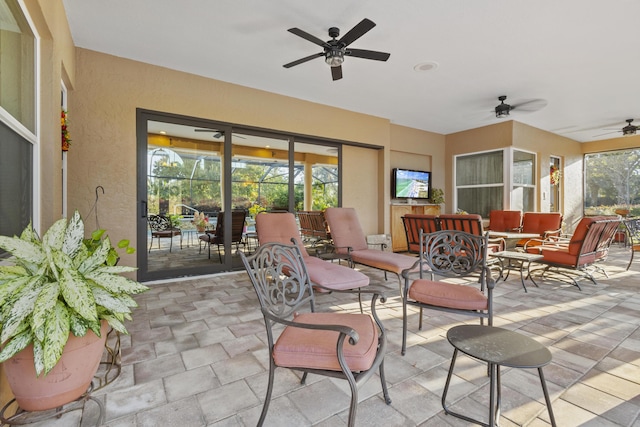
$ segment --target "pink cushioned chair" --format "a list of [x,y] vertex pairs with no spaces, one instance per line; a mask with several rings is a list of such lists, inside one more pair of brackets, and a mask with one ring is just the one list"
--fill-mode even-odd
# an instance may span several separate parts
[[[257,426],[263,426],[272,396],[275,368],[281,367],[304,372],[300,383],[304,384],[308,373],[344,379],[348,381],[351,392],[348,426],[355,425],[359,389],[378,370],[381,382],[384,400],[387,404],[391,403],[388,393],[384,370],[384,358],[386,350],[386,335],[382,324],[376,313],[376,304],[379,297],[383,302],[385,297],[372,290],[361,291],[372,294],[371,315],[334,312],[324,313],[315,312],[313,288],[299,246],[276,243],[262,244],[252,256],[239,253],[258,297],[267,332],[269,363],[268,385],[262,411]],[[323,396],[314,396],[320,407]]]
[[[423,308],[474,316],[487,319],[491,327],[493,319],[493,308],[492,295],[495,284],[487,264],[488,235],[476,235],[460,231],[444,230],[428,234],[420,232],[420,277],[412,281],[406,275],[403,299],[403,333],[401,354],[405,355],[407,336],[407,305],[419,307],[419,329],[422,329]],[[468,284],[450,283],[446,281],[435,280],[435,275],[443,278],[468,279],[473,280]],[[430,272],[431,279],[424,278],[425,272]],[[479,282],[479,288],[471,282]]]
[[336,251],[340,253],[348,254],[351,263],[364,265],[384,271],[386,279],[386,272],[391,272],[397,275],[399,282],[400,294],[402,294],[402,278],[403,272],[416,268],[418,263],[417,257],[369,248],[355,209],[351,208],[326,208],[325,217],[330,228]]
[[256,230],[260,245],[267,243],[274,243],[291,244],[293,239],[299,247],[306,265],[312,283],[318,292],[326,292],[334,290],[357,289],[369,285],[369,277],[360,272],[348,267],[323,260],[317,257],[310,256],[302,242],[294,214],[286,212],[282,213],[262,213],[256,215]]

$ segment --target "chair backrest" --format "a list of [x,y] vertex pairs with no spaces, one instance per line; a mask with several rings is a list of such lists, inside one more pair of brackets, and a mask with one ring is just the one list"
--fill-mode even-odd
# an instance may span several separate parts
[[511,210],[491,210],[489,216],[489,224],[488,228],[493,231],[502,232],[512,232],[520,229],[522,222],[522,212],[518,210],[517,211]]
[[407,214],[402,217],[408,246],[408,251],[414,253],[418,253],[420,244],[420,231],[422,230],[426,233],[430,233],[438,230],[438,215],[414,214]]
[[298,211],[297,214],[300,225],[300,231],[303,237],[306,237],[321,240],[330,240],[330,235],[323,211]]
[[170,231],[173,227],[169,218],[163,215],[156,215],[152,214],[147,216],[147,221],[152,232]]
[[618,217],[602,216],[596,216],[592,217],[583,217],[577,226],[569,242],[568,253],[579,257],[588,255],[595,254],[601,257],[606,255],[616,230],[621,222]]
[[[231,243],[237,243],[242,241],[245,223],[246,211],[242,210],[232,210],[232,224]],[[217,217],[217,221],[215,231],[215,238],[213,243],[218,243],[222,244],[224,237],[224,224],[225,212],[219,211]]]
[[330,228],[333,241],[338,253],[347,253],[347,247],[351,247],[354,250],[364,250],[368,248],[366,237],[363,231],[356,212],[354,208],[327,208],[325,211],[325,217]]
[[560,230],[562,222],[562,214],[558,212],[547,212],[543,213],[537,212],[525,212],[523,216],[522,225],[522,233],[535,233],[543,236],[544,233],[548,231],[553,231]]
[[253,255],[247,256],[241,251],[240,256],[256,292],[265,319],[266,327],[270,331],[273,323],[268,316],[284,319],[291,317],[305,305],[309,304],[312,312],[314,308],[314,295],[302,255],[297,245],[284,245],[280,243],[268,243],[260,245]]
[[448,230],[463,231],[475,235],[482,236],[484,233],[481,216],[477,214],[443,214],[438,217],[439,221],[440,230]]
[[301,241],[300,235],[294,214],[288,212],[276,213],[271,213],[261,212],[256,217],[256,231],[260,245],[268,243],[278,243],[288,245],[292,244],[291,238],[295,239],[296,243],[299,247],[303,257],[308,257],[309,255]]
[[424,264],[428,265],[432,272],[438,276],[451,277],[460,277],[485,272],[481,277],[486,278],[487,270],[486,266],[488,241],[488,234],[478,235],[456,230],[442,230],[431,233],[420,232],[420,253],[421,271],[424,271]]

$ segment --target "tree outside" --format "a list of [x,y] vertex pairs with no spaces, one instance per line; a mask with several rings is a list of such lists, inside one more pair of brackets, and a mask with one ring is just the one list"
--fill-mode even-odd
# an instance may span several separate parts
[[629,209],[631,217],[640,215],[640,149],[633,149],[591,154],[585,155],[585,187],[584,206],[586,215],[605,214],[614,214],[617,209]]

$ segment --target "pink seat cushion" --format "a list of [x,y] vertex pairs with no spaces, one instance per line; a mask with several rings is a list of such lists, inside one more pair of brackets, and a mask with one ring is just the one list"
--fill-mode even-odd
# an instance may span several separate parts
[[[327,370],[342,371],[337,358],[336,347],[339,333],[334,331],[328,331],[305,329],[287,326],[277,340],[273,350],[274,361],[277,366],[292,368],[309,368]],[[344,345],[344,353],[346,362],[352,372],[365,371],[371,367],[376,356],[378,343],[378,330],[372,318],[366,314],[328,313],[304,313],[297,316],[294,320],[299,323],[342,325],[351,327],[359,334],[359,342],[355,345],[349,344],[347,336]]]
[[488,310],[488,299],[480,290],[472,286],[462,285],[424,279],[418,279],[413,282],[408,294],[409,298],[425,304],[441,307],[466,310]]
[[365,250],[359,250],[351,253],[351,259],[356,263],[391,272],[398,274],[402,273],[403,270],[411,268],[418,260],[418,258],[413,256],[390,252],[373,249],[367,249]]
[[[308,273],[312,284],[316,284],[330,289],[341,290],[355,289],[369,285],[369,277],[362,273],[349,267],[323,260],[319,258],[309,256],[304,258]],[[320,292],[324,291],[323,289],[315,288]]]

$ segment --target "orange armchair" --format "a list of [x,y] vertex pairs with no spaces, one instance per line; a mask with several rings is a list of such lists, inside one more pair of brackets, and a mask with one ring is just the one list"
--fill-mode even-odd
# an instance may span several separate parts
[[539,254],[543,255],[543,259],[534,262],[538,264],[544,264],[543,275],[550,270],[564,278],[568,278],[572,284],[581,290],[577,279],[585,277],[597,284],[593,274],[596,270],[607,275],[605,270],[595,264],[606,259],[613,237],[621,222],[620,217],[604,216],[596,216],[594,217],[582,217],[569,241],[552,237],[546,241],[528,242],[524,247],[526,252]]
[[[562,214],[557,212],[547,212],[543,213],[539,212],[525,212],[523,216],[521,233],[531,233],[540,235],[540,239],[535,240],[528,245],[530,247],[541,239],[543,240],[548,239],[553,236],[560,236],[561,232]],[[523,247],[530,239],[520,239],[516,245],[518,247]]]
[[507,210],[491,210],[489,216],[489,225],[487,229],[498,232],[509,232],[520,231],[522,224],[522,212],[518,210],[517,211]]

